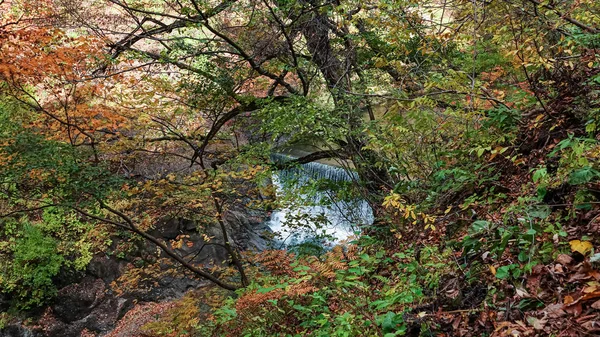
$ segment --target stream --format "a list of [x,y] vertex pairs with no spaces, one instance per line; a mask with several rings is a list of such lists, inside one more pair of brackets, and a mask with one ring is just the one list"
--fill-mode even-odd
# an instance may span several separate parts
[[[305,243],[316,243],[322,246],[329,246],[349,239],[363,226],[372,224],[374,220],[372,209],[365,200],[358,198],[346,198],[341,201],[335,188],[357,180],[357,173],[338,167],[317,162],[312,162],[288,169],[279,171],[272,176],[272,181],[276,189],[277,198],[284,201],[290,199],[290,203],[279,209],[273,211],[268,224],[272,231],[279,234],[277,241],[282,246],[293,246]],[[275,162],[284,162],[294,158],[280,154],[274,154],[271,159]],[[312,185],[323,185],[316,191],[308,187]]]

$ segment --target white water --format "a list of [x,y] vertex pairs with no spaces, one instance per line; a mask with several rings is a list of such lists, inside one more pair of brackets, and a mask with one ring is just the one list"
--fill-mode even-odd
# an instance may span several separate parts
[[[295,194],[295,199],[303,199],[312,205],[294,205],[274,211],[269,222],[269,226],[274,232],[279,234],[280,242],[284,245],[290,245],[297,244],[324,234],[331,237],[330,239],[320,239],[319,241],[325,245],[346,240],[352,237],[359,230],[360,226],[373,224],[374,219],[372,210],[366,201],[359,199],[348,201],[340,201],[324,204],[331,192],[320,192],[313,196],[308,196],[297,190],[302,186],[319,179],[327,179],[334,182],[349,181],[357,178],[354,173],[349,174],[345,169],[318,163],[308,163],[299,167],[279,172],[272,177],[273,183],[276,187],[276,193],[278,197],[284,197],[289,193]],[[291,158],[279,155],[272,157],[274,161],[282,162]],[[295,184],[285,184],[294,178]]]

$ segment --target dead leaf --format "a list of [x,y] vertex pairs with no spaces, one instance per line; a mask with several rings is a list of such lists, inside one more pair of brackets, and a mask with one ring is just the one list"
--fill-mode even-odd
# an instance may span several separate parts
[[529,317],[527,317],[527,321],[531,327],[532,326],[534,329],[539,330],[543,330],[544,327],[547,322],[547,320],[543,319],[539,319],[535,317],[531,316]]
[[527,326],[524,322],[520,320],[516,320],[515,323],[520,326],[524,328],[527,328]]
[[570,264],[573,263],[573,259],[571,256],[564,254],[559,254],[555,261],[565,266]]
[[531,296],[526,290],[517,287],[515,290],[518,297],[529,297]]
[[593,246],[589,241],[588,241],[573,240],[569,242],[571,246],[571,250],[574,252],[578,252],[584,256],[592,250]]
[[[600,297],[600,291],[593,291],[595,292],[585,293],[580,299],[584,301],[589,299],[596,298]],[[585,289],[584,290],[585,292]]]
[[453,329],[456,330],[457,330],[460,324],[461,320],[461,316],[458,316],[453,320],[452,325]]
[[551,304],[546,307],[543,311],[547,316],[549,318],[558,318],[566,315],[565,311],[563,309],[563,305],[558,303],[556,304]]
[[563,304],[564,303],[565,305],[569,305],[574,302],[575,302],[575,301],[572,296],[568,295],[567,294],[564,298]]
[[578,323],[584,322],[591,319],[592,318],[596,317],[595,313],[594,314],[588,315],[582,316],[576,319],[575,321]]
[[598,300],[591,305],[592,308],[600,310],[600,300]]
[[558,264],[557,263],[554,267],[554,272],[557,273],[562,273],[560,274],[564,273],[564,270],[562,265]]
[[600,330],[600,323],[599,321],[591,320],[580,325],[589,332],[599,332]]
[[590,278],[590,275],[586,273],[578,272],[578,273],[571,275],[571,276],[568,281],[568,282],[572,282],[576,281],[585,280]]
[[582,307],[581,303],[577,302],[575,304],[569,305],[564,308],[566,312],[571,314],[575,316],[579,316],[582,312]]
[[528,276],[527,281],[527,287],[529,291],[535,294],[537,294],[537,291],[540,284],[540,275],[538,274],[536,275],[532,275]]

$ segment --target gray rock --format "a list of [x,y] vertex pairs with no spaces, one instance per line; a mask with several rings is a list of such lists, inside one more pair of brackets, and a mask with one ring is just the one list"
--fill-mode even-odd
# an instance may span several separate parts
[[114,257],[103,254],[97,254],[91,260],[87,267],[87,274],[103,280],[108,284],[118,278],[122,273],[127,263],[127,262]]
[[58,293],[55,302],[57,303],[52,306],[53,311],[57,318],[66,323],[70,323],[82,319],[90,314],[106,298],[105,287],[105,282],[101,279],[95,279],[87,276],[83,281],[77,284],[73,284],[61,289]]
[[[101,336],[112,330],[118,322],[133,305],[133,300],[152,302],[157,302],[181,297],[188,290],[203,286],[208,283],[184,272],[162,277],[152,286],[150,290],[124,294],[117,298],[107,285],[121,276],[129,262],[136,260],[142,261],[140,257],[155,255],[158,249],[152,244],[143,241],[143,248],[134,256],[129,256],[127,261],[103,254],[95,255],[88,266],[84,278],[59,290],[54,303],[39,320],[35,329],[26,327],[19,323],[11,324],[0,332],[0,337],[79,337],[84,328]],[[229,256],[224,246],[223,234],[219,225],[215,224],[203,229],[202,233],[198,232],[199,223],[186,219],[169,219],[160,223],[150,234],[168,242],[176,239],[181,235],[185,236],[185,243],[175,250],[188,260],[208,266],[216,264],[229,264]],[[234,209],[226,211],[224,218],[227,233],[233,246],[237,249],[258,251],[266,249],[271,241],[271,232],[267,224],[268,216],[266,212],[241,209]],[[209,242],[205,242],[206,235],[212,238]],[[7,302],[4,298],[0,298],[0,304]],[[162,268],[172,268],[172,265],[166,265]]]
[[42,336],[41,334],[37,333],[30,329],[20,324],[16,323],[14,324],[9,325],[2,330],[0,330],[0,337],[35,337]]

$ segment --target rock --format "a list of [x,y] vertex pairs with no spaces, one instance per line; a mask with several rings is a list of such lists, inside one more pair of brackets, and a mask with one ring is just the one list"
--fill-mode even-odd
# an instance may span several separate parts
[[131,305],[131,301],[123,298],[118,298],[107,289],[104,280],[88,276],[79,283],[70,285],[59,290],[55,304],[48,308],[39,321],[37,331],[43,336],[53,336],[78,337],[84,329],[100,334],[110,331]]
[[4,328],[5,329],[0,330],[0,337],[34,337],[43,336],[39,334],[24,326],[20,324],[11,324]]
[[135,299],[140,302],[161,302],[176,299],[181,297],[188,291],[192,289],[196,289],[208,283],[208,281],[200,280],[192,276],[188,277],[181,275],[177,276],[165,276],[157,280],[158,284],[154,286],[148,291],[135,294]]
[[157,224],[153,230],[148,233],[154,236],[162,238],[166,240],[171,240],[176,239],[177,236],[184,233],[180,227],[181,222],[185,220],[181,219],[172,218],[161,222]]
[[[0,337],[78,337],[84,334],[102,336],[114,329],[117,323],[133,305],[134,301],[151,302],[158,302],[178,298],[191,289],[195,289],[209,283],[187,273],[167,273],[157,278],[148,291],[126,293],[117,297],[107,286],[123,274],[128,263],[150,255],[156,257],[157,248],[152,244],[144,240],[141,250],[127,261],[103,254],[94,255],[84,274],[67,275],[70,283],[59,290],[53,305],[46,308],[42,316],[30,327],[19,323],[11,324],[0,332]],[[152,231],[152,235],[168,242],[172,240],[182,240],[174,249],[180,254],[196,263],[211,266],[215,264],[228,263],[230,258],[223,245],[224,241],[220,225],[216,224],[204,229],[202,233],[198,232],[198,222],[181,218],[165,220]],[[260,251],[266,249],[270,242],[270,229],[267,224],[268,216],[266,212],[241,209],[229,209],[224,216],[224,221],[230,241],[236,249]],[[0,309],[8,305],[8,300],[0,295]],[[174,267],[170,264],[164,264],[163,271]],[[210,243],[205,242],[206,236],[211,237]]]
[[56,298],[56,304],[52,307],[55,314],[62,322],[69,323],[81,319],[90,314],[99,304],[105,298],[105,285],[103,279],[95,279],[91,277],[86,277],[83,281],[77,284],[73,284],[61,289]]
[[[191,258],[194,263],[203,264],[207,266],[222,263],[229,260],[229,256],[223,245],[225,241],[220,225],[216,224],[204,227],[196,222],[191,220],[179,218],[180,219],[170,219],[162,221],[150,234],[165,241],[182,239],[182,244],[175,249],[180,255]],[[249,250],[260,251],[268,248],[272,237],[270,228],[267,224],[268,216],[267,212],[239,208],[227,210],[223,218],[229,240],[234,247],[240,250]],[[156,252],[156,247],[150,244],[144,249],[148,252]],[[207,236],[212,239],[208,243],[204,240]]]
[[168,240],[172,240],[177,238],[177,236],[195,231],[197,225],[194,221],[182,218],[171,218],[162,221],[158,224],[157,224],[155,228],[148,233],[154,236],[162,238]]
[[262,212],[258,213],[245,210],[230,210],[225,213],[224,219],[230,230],[232,239],[237,246],[243,250],[254,250],[259,251],[264,250],[267,248],[270,241],[270,236],[271,230],[267,224],[268,217],[266,213]]
[[114,257],[111,257],[104,254],[99,254],[94,256],[90,262],[87,267],[87,274],[102,279],[105,283],[109,284],[116,279],[121,275],[127,263]]

